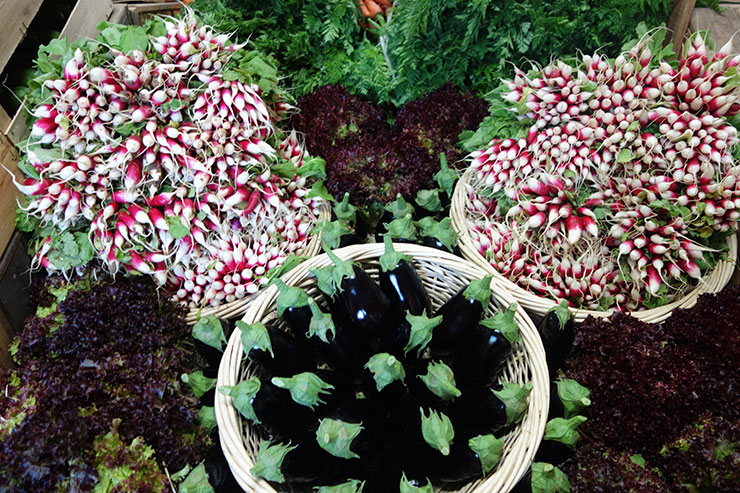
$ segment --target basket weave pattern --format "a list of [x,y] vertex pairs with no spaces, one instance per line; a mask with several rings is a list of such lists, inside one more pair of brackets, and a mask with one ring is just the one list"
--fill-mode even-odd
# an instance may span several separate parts
[[[262,290],[257,291],[259,292],[246,296],[243,298],[214,307],[194,308],[189,311],[186,317],[186,322],[191,325],[195,323],[200,316],[214,315],[224,319],[231,319],[242,315],[248,310],[250,303],[258,297]],[[308,257],[313,257],[319,252],[321,247],[320,234],[315,234],[310,236],[306,245],[297,255]],[[316,220],[316,224],[323,220],[328,220],[331,216],[331,211],[328,203],[323,203],[320,207],[320,213]]]
[[[502,376],[502,380],[522,384],[530,382],[534,385],[529,398],[528,408],[520,425],[505,437],[504,453],[498,466],[485,478],[467,485],[459,492],[508,492],[526,471],[533,458],[544,432],[549,402],[549,380],[542,343],[531,320],[519,306],[514,317],[519,325],[521,340],[515,344]],[[217,392],[215,407],[222,447],[234,475],[245,491],[276,492],[270,484],[249,474],[259,443],[259,438],[251,431],[249,422],[240,415],[233,405],[231,398]],[[472,279],[483,277],[484,273],[474,265],[457,257],[435,249],[407,244],[395,244],[396,250],[411,256],[432,301],[432,307],[436,309]],[[250,367],[243,353],[240,330],[235,329],[226,348],[218,373],[218,386],[235,385],[250,374]],[[338,257],[360,263],[372,278],[377,278],[379,256],[385,251],[382,244],[350,246],[336,251]],[[332,264],[326,255],[320,255],[299,266],[284,277],[286,284],[302,287],[319,301],[320,295],[309,269]],[[244,318],[245,322],[277,322],[276,308],[277,288],[272,285],[252,303]],[[488,315],[515,301],[495,279],[492,283],[493,300],[488,308]]]
[[[494,276],[497,281],[501,283],[526,310],[541,316],[558,303],[554,300],[542,297],[524,289],[499,273],[477,250],[474,246],[470,231],[472,224],[467,215],[467,198],[471,189],[470,180],[472,173],[469,169],[462,176],[455,187],[450,210],[452,225],[459,235],[459,249],[465,258]],[[735,268],[735,260],[737,256],[737,239],[734,234],[728,238],[728,260],[720,260],[715,269],[705,275],[697,286],[683,297],[660,307],[632,312],[632,316],[646,322],[655,323],[667,319],[675,308],[688,308],[694,305],[700,294],[718,292],[730,281]],[[590,315],[597,317],[608,317],[613,311],[599,311],[571,308],[576,321],[580,322]]]

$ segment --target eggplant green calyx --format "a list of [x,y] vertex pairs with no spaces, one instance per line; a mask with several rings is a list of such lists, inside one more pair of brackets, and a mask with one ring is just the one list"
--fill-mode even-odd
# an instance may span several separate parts
[[432,212],[441,212],[443,209],[439,195],[439,189],[425,189],[417,191],[416,199],[416,203],[425,210]]
[[329,344],[334,338],[336,334],[336,329],[333,321],[331,315],[323,312],[320,308],[316,301],[311,298],[309,300],[309,306],[312,313],[312,317],[309,326],[307,337],[311,337],[316,336],[325,343]]
[[336,217],[341,221],[345,221],[354,227],[356,225],[357,215],[357,207],[349,203],[349,192],[345,192],[343,199],[339,202],[335,203],[334,208],[334,212]]
[[401,362],[396,358],[388,353],[378,353],[371,357],[365,366],[373,375],[378,392],[382,391],[386,386],[397,380],[403,381],[405,377],[405,371]]
[[242,321],[237,321],[235,325],[241,332],[241,340],[243,349],[248,357],[251,351],[251,350],[256,348],[269,353],[273,359],[274,355],[268,330],[260,321],[253,324],[247,324]]
[[390,236],[386,235],[384,237],[385,253],[378,259],[383,272],[388,272],[394,270],[399,264],[403,260],[411,262],[411,257],[396,251],[393,246],[392,240]]
[[580,438],[580,435],[576,428],[588,419],[580,414],[569,419],[557,418],[550,420],[546,425],[546,427],[544,439],[562,443],[575,451],[576,445]]
[[570,493],[570,484],[565,474],[561,470],[549,463],[541,463],[533,462],[531,468],[532,478],[531,483],[532,493]]
[[335,290],[341,290],[341,283],[346,278],[354,278],[355,276],[353,263],[349,261],[343,260],[336,256],[332,250],[324,247],[325,252],[334,264],[334,267],[332,271],[332,280],[334,284]]
[[415,208],[403,198],[403,196],[399,193],[397,195],[395,200],[385,205],[385,210],[391,213],[394,219],[401,218],[407,215],[413,215],[415,212]]
[[440,362],[432,362],[428,364],[426,375],[419,375],[419,377],[433,394],[442,399],[448,401],[460,396],[462,392],[457,388],[452,369],[444,363]]
[[318,493],[360,493],[364,490],[365,482],[360,480],[355,479],[351,479],[343,483],[331,486],[320,486],[314,487],[314,491]]
[[447,193],[448,197],[452,197],[452,195],[455,183],[459,177],[457,172],[453,169],[449,168],[445,153],[440,153],[440,169],[433,177],[441,190]]
[[199,318],[194,325],[192,331],[192,336],[196,339],[207,345],[215,348],[220,351],[227,342],[221,322],[215,315],[209,315]]
[[488,305],[491,297],[491,290],[490,285],[493,276],[489,275],[479,280],[472,280],[462,293],[467,300],[478,300],[485,309]]
[[559,304],[547,311],[549,312],[555,312],[559,322],[560,328],[564,328],[566,324],[570,319],[572,315],[569,309],[566,301],[561,301]]
[[433,493],[434,489],[432,484],[427,477],[427,483],[423,486],[416,486],[411,483],[403,471],[402,476],[399,485],[399,493]]
[[564,407],[564,417],[569,418],[575,415],[583,409],[591,404],[590,398],[590,390],[574,380],[568,379],[565,379],[556,381],[558,395]]
[[274,278],[272,281],[278,288],[280,292],[276,300],[277,310],[279,316],[282,316],[286,309],[307,306],[309,297],[305,291],[295,286],[287,286],[280,278]]
[[450,446],[454,438],[454,429],[449,417],[443,413],[439,413],[434,410],[430,410],[430,415],[426,416],[422,407],[420,409],[422,434],[424,439],[430,446],[446,456],[450,454]]
[[318,405],[326,403],[320,398],[319,394],[330,394],[334,387],[323,380],[315,374],[310,372],[303,372],[290,377],[273,377],[270,382],[277,387],[289,390],[292,398],[295,402],[313,409]]
[[448,217],[440,221],[435,220],[433,217],[425,217],[414,224],[419,228],[421,236],[433,238],[437,239],[446,247],[451,251],[458,243],[458,234],[452,227],[450,218]]
[[350,235],[354,232],[347,224],[345,221],[339,220],[333,221],[323,220],[313,228],[312,233],[321,233],[321,238],[322,244],[331,249],[338,248],[341,242],[341,236]]
[[260,446],[258,450],[254,466],[250,469],[250,473],[255,477],[262,478],[268,481],[279,483],[285,482],[285,478],[281,470],[282,464],[287,454],[298,447],[298,445],[283,444],[281,443],[273,444],[268,441],[264,441]]
[[411,214],[408,214],[402,217],[397,218],[388,223],[384,223],[387,233],[385,234],[393,238],[397,238],[415,241],[417,238],[417,231]]
[[432,338],[433,333],[433,329],[441,323],[443,316],[441,315],[429,319],[425,309],[421,315],[414,315],[407,311],[406,319],[411,326],[409,340],[404,349],[405,354],[417,347],[417,355],[420,356],[425,349]]
[[201,370],[188,374],[184,372],[181,376],[182,381],[190,386],[196,398],[199,398],[216,386],[217,379],[204,376],[203,372]]
[[321,419],[316,434],[316,438],[319,446],[333,456],[346,459],[359,458],[359,455],[349,449],[354,439],[361,433],[364,428],[361,423],[351,423],[329,418]]
[[261,423],[253,410],[252,402],[259,391],[261,387],[261,383],[258,377],[252,377],[241,382],[236,386],[224,386],[218,387],[218,391],[223,394],[233,398],[235,408],[246,418],[255,423]]
[[491,389],[495,396],[504,403],[506,410],[507,421],[506,425],[516,424],[521,420],[528,406],[528,397],[531,392],[533,387],[530,382],[521,387],[515,383],[502,383],[502,390],[495,390]]
[[519,338],[519,333],[518,326],[514,318],[517,306],[516,303],[512,303],[505,312],[499,311],[491,317],[482,320],[481,325],[493,330],[498,330],[509,342],[512,346]]
[[503,440],[492,435],[479,435],[468,440],[468,447],[477,455],[480,461],[483,476],[486,476],[498,463],[503,453],[503,449],[504,445]]
[[327,267],[314,268],[308,270],[316,277],[317,286],[322,292],[331,298],[333,298],[337,290],[335,285],[333,276],[334,270],[334,266],[325,266]]

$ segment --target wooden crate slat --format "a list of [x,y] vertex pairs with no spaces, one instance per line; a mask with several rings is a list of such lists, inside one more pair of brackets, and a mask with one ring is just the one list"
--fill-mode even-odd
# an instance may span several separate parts
[[[15,217],[17,190],[13,183],[10,173],[0,167],[0,252],[4,251],[12,235],[15,228]],[[0,135],[0,164],[15,174],[17,178],[21,178],[20,173],[17,168],[18,157],[13,144],[7,137]]]
[[0,46],[0,72],[2,72],[16,48],[26,35],[27,29],[40,7],[43,0],[0,0]]
[[667,28],[672,32],[670,41],[674,43],[674,49],[677,53],[681,52],[683,41],[688,29],[692,13],[694,11],[696,0],[676,0],[672,11],[666,23]]

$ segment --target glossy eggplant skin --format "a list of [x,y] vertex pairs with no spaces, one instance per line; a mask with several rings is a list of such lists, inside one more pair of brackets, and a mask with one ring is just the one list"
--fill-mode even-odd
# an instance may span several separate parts
[[455,399],[449,407],[447,413],[452,421],[456,431],[463,435],[468,432],[483,433],[495,433],[505,427],[507,421],[506,408],[503,402],[487,387],[469,388],[459,397]]
[[389,438],[396,444],[407,446],[418,447],[423,445],[427,446],[422,434],[421,427],[421,418],[420,403],[408,391],[399,401],[387,420],[389,424]]
[[434,466],[435,473],[434,478],[440,481],[452,483],[468,481],[482,476],[482,468],[479,456],[468,446],[467,440],[455,440],[452,445],[448,456],[441,456]]
[[511,344],[500,331],[488,328],[479,324],[473,332],[463,339],[456,350],[450,365],[454,373],[457,385],[460,390],[472,387],[486,387],[494,383],[499,376],[511,351]]
[[387,434],[384,418],[373,405],[368,405],[367,399],[353,399],[347,401],[334,411],[329,414],[328,418],[339,420],[350,423],[362,423],[363,429],[352,442],[349,449],[363,459],[379,451],[385,445]]
[[328,369],[314,369],[313,373],[333,387],[330,394],[322,394],[321,399],[325,402],[317,406],[315,410],[317,416],[323,416],[338,408],[341,404],[353,398],[354,394],[352,383],[349,378],[339,372]]
[[337,325],[334,339],[328,344],[316,337],[311,338],[313,345],[321,356],[333,369],[342,374],[354,382],[359,381],[363,366],[371,355],[371,350],[365,343],[359,340],[348,336],[343,328]]
[[[202,342],[196,339],[194,339],[195,348],[200,355],[204,358],[208,365],[214,368],[218,368],[223,355],[223,349],[217,349]],[[229,339],[234,327],[234,321],[229,320],[219,319],[221,322],[226,340]]]
[[334,486],[345,482],[349,479],[364,480],[369,477],[369,474],[365,462],[359,459],[348,459],[331,457],[326,467],[322,470],[319,478],[317,484],[324,486]]
[[411,484],[415,486],[422,486],[427,484],[427,472],[431,454],[426,454],[424,448],[399,445],[394,445],[384,449],[362,493],[385,493],[398,491],[401,479],[404,474]]
[[381,270],[378,281],[381,289],[389,299],[392,310],[396,318],[393,322],[398,325],[405,320],[406,312],[419,316],[426,310],[427,315],[431,313],[431,305],[429,296],[414,266],[403,258],[395,268],[387,272]]
[[299,339],[304,338],[308,332],[312,314],[310,307],[306,305],[307,306],[295,307],[290,307],[286,308],[281,317],[287,324],[295,337]]
[[400,380],[396,380],[387,385],[380,391],[378,391],[375,379],[373,373],[367,369],[363,369],[361,376],[361,384],[363,392],[368,401],[383,410],[388,411],[392,410],[400,399],[404,394],[406,390],[404,383]]
[[546,353],[546,357],[549,373],[553,379],[557,374],[557,370],[560,369],[569,355],[572,349],[575,336],[574,324],[571,317],[562,328],[559,319],[555,311],[549,311],[538,326],[538,331],[541,337]]
[[339,291],[336,295],[337,301],[337,309],[340,313],[340,323],[345,321],[346,332],[352,337],[356,337],[369,343],[376,350],[379,346],[380,336],[386,328],[390,311],[390,302],[378,285],[367,273],[358,266],[354,266],[354,277],[347,277],[342,280]]
[[540,444],[535,457],[535,462],[545,462],[550,463],[558,467],[574,455],[574,451],[564,444],[557,441],[543,439]]
[[442,315],[442,321],[433,330],[432,339],[429,346],[433,355],[441,357],[449,356],[460,341],[472,332],[480,322],[484,309],[483,305],[477,300],[469,300],[463,295],[464,287],[438,309],[434,316]]
[[274,358],[270,353],[259,348],[252,348],[247,355],[249,359],[258,363],[268,376],[288,377],[306,371],[310,371],[316,367],[305,342],[278,328],[270,325],[265,325],[269,335]]
[[445,400],[436,395],[430,391],[419,375],[425,375],[428,371],[428,366],[434,360],[426,359],[421,359],[413,364],[410,364],[407,370],[407,374],[406,383],[410,394],[417,403],[417,412],[420,405],[426,408],[432,408],[444,412],[449,406],[451,401]]
[[315,429],[318,424],[316,414],[309,408],[293,401],[290,392],[285,389],[281,389],[272,384],[269,380],[262,380],[260,389],[252,400],[252,406],[256,416],[266,430],[280,436],[293,436],[312,427]]

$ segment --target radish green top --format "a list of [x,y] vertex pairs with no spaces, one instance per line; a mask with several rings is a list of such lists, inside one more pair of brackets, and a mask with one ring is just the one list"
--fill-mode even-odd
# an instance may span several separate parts
[[255,423],[261,423],[255,413],[252,405],[252,401],[259,391],[261,387],[261,382],[258,377],[252,377],[242,381],[235,386],[222,386],[217,388],[219,392],[227,396],[232,397],[235,408],[246,418]]
[[517,305],[513,302],[505,312],[498,312],[491,317],[481,320],[481,325],[493,330],[497,330],[513,345],[519,338],[519,333],[518,326],[514,318]]
[[279,483],[285,482],[285,478],[281,470],[282,464],[287,454],[298,447],[298,445],[288,445],[280,443],[274,444],[268,441],[264,441],[260,446],[258,450],[254,466],[250,469],[250,473],[255,477],[262,478],[268,481]]
[[296,403],[309,407],[313,409],[320,404],[326,403],[320,398],[319,394],[330,394],[334,387],[327,383],[314,373],[308,372],[303,372],[290,377],[273,377],[270,382],[277,387],[289,390],[292,398]]
[[517,423],[522,419],[528,405],[528,397],[533,388],[532,384],[528,382],[523,387],[515,383],[502,383],[503,387],[500,391],[491,389],[495,396],[505,404],[507,420],[506,426]]
[[425,415],[423,408],[420,408],[421,418],[421,427],[424,440],[433,448],[437,450],[445,456],[449,455],[450,450],[450,446],[454,438],[454,428],[449,418],[443,413],[439,413],[434,410],[430,410],[429,416]]
[[590,390],[571,379],[564,379],[556,381],[558,395],[564,407],[564,417],[569,418],[575,415],[581,410],[591,404],[590,397]]
[[371,356],[365,367],[372,373],[375,381],[378,392],[395,381],[403,381],[405,377],[405,371],[401,362],[392,355],[388,353],[379,353]]
[[359,455],[350,450],[351,443],[364,429],[361,423],[351,423],[329,418],[321,419],[318,428],[316,432],[316,436],[319,446],[333,456],[346,459],[359,458]]
[[429,390],[431,392],[440,398],[447,401],[451,400],[461,395],[461,391],[457,388],[452,369],[444,363],[440,362],[432,362],[428,364],[427,373],[419,376]]
[[464,291],[463,294],[466,299],[471,300],[477,300],[483,305],[484,309],[488,306],[491,296],[490,284],[493,277],[494,276],[490,275],[478,280],[472,280]]
[[432,338],[433,330],[442,320],[442,314],[436,317],[430,318],[426,315],[426,309],[421,315],[416,316],[407,311],[406,319],[411,326],[411,329],[408,342],[404,348],[404,355],[416,348],[417,355],[421,355]]
[[273,359],[274,355],[269,334],[267,329],[260,321],[253,324],[247,324],[241,320],[236,322],[236,327],[241,330],[241,338],[242,346],[246,354],[249,355],[252,349],[257,348],[265,352],[269,352]]
[[503,449],[504,445],[503,440],[492,435],[479,435],[468,440],[468,445],[470,449],[478,455],[481,465],[482,474],[485,476],[498,464],[503,453]]

